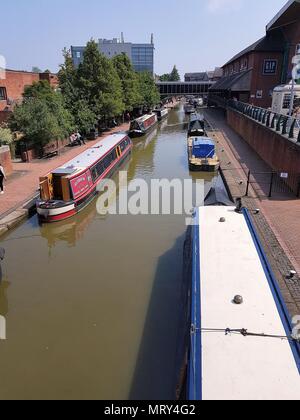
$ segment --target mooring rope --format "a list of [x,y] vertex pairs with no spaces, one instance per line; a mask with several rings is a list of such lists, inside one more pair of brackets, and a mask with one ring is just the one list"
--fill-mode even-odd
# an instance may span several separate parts
[[246,329],[229,329],[231,328],[223,329],[202,328],[200,332],[215,333],[224,333],[226,336],[232,334],[238,334],[243,336],[244,337],[250,337],[271,338],[292,341],[292,342],[296,342],[300,343],[300,338],[296,338],[292,336],[286,336],[274,335],[262,333],[254,333],[250,332]]

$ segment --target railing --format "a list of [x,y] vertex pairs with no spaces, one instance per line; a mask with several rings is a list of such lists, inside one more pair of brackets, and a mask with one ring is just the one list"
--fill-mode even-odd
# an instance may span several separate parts
[[294,140],[298,143],[300,143],[300,120],[295,118],[280,114],[275,113],[271,110],[266,109],[258,107],[245,103],[233,100],[229,100],[227,105],[228,107],[236,110],[260,123],[265,126],[285,136],[288,136],[289,139]]

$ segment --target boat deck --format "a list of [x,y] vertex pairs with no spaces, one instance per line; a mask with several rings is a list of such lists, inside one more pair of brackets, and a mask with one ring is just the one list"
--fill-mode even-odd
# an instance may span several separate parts
[[[234,211],[235,207],[203,207],[198,210],[196,216],[199,220],[199,226],[194,227],[193,241],[194,245],[192,315],[192,336],[191,357],[189,369],[189,399],[194,400],[300,400],[300,359],[299,346],[295,341],[268,337],[244,336],[238,332],[226,334],[225,329],[238,330],[246,329],[250,333],[255,333],[276,336],[291,336],[292,328],[281,296],[259,243],[248,213],[239,214]],[[236,295],[243,296],[243,304],[238,305],[233,302]],[[219,222],[224,217],[226,222]]]

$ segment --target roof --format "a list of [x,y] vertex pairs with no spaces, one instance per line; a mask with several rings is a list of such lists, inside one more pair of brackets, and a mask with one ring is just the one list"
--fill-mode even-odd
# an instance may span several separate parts
[[104,156],[115,146],[124,138],[128,135],[121,133],[123,134],[114,134],[105,138],[70,161],[58,168],[53,172],[59,171],[62,169],[76,168],[80,169],[84,169],[89,167],[95,162],[102,158]]
[[268,34],[251,45],[236,55],[223,66],[224,67],[232,63],[242,57],[250,53],[255,51],[260,52],[284,52],[285,46],[285,40],[283,34],[279,31],[277,32],[273,32]]
[[211,87],[210,91],[225,91],[229,90],[238,92],[245,91],[250,91],[251,87],[251,78],[252,70],[247,70],[242,72],[234,74],[230,76],[226,76],[217,81],[216,84]]
[[200,72],[198,73],[187,73],[185,74],[185,78],[196,78],[200,81],[208,81],[209,77],[207,72]]
[[211,138],[205,137],[196,137],[194,138],[193,139],[193,146],[199,146],[204,145],[215,146],[215,142]]
[[[248,212],[241,214],[235,213],[235,207],[201,207],[197,212],[196,217],[198,224],[195,228],[194,240],[193,303],[192,321],[195,333],[192,342],[192,352],[195,356],[190,368],[191,379],[190,388],[190,399],[217,400],[300,400],[300,356],[298,343],[282,339],[257,336],[244,336],[238,332],[225,334],[226,329],[236,330],[245,329],[250,333],[284,337],[292,335],[292,327],[279,290],[258,240]],[[243,303],[238,305],[232,302],[237,294],[243,297]],[[219,223],[224,216],[225,222]]]
[[147,114],[137,119],[139,122],[144,122],[153,117],[154,115],[156,118],[156,113],[151,113],[153,114]]
[[300,0],[289,0],[283,7],[269,23],[267,26],[267,31],[269,31],[290,23],[292,23],[298,20],[296,17],[299,16],[300,10]]

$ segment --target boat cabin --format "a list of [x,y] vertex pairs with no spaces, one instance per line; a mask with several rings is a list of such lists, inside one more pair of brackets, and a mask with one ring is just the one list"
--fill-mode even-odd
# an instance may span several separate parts
[[204,137],[195,137],[192,142],[192,156],[199,159],[205,159],[214,158],[216,152],[215,147],[215,143],[212,139]]

